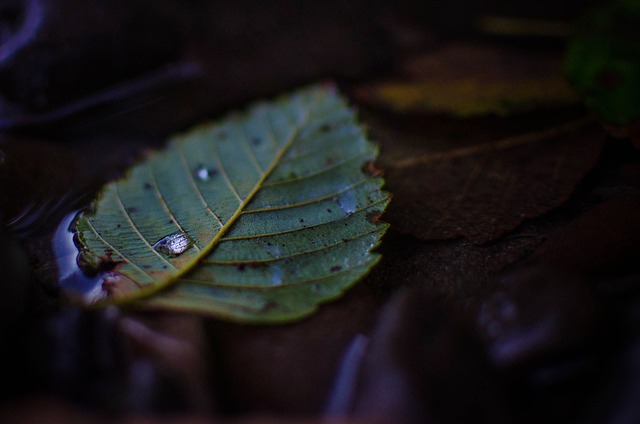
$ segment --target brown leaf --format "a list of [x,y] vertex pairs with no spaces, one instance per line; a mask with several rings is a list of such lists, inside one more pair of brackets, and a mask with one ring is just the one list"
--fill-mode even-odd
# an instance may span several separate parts
[[387,220],[398,230],[426,240],[434,240],[463,237],[474,243],[482,244],[495,239],[514,229],[525,220],[546,213],[566,201],[577,185],[596,163],[604,143],[605,133],[582,120],[576,120],[560,126],[538,132],[444,150],[434,150],[426,143],[415,147],[413,155],[382,164],[387,170],[387,188],[394,193],[394,200],[390,206]]
[[551,54],[535,54],[480,44],[452,43],[439,50],[411,59],[404,64],[402,74],[394,79],[361,87],[357,91],[358,96],[365,102],[396,112],[442,112],[464,117],[487,115],[505,115],[518,111],[532,109],[542,106],[554,106],[579,102],[578,98],[561,73],[559,56]]
[[617,276],[637,272],[638,260],[640,256],[640,196],[622,196],[609,199],[591,209],[575,220],[553,234],[529,259],[530,263],[541,263],[547,266],[576,272],[592,278],[602,276]]

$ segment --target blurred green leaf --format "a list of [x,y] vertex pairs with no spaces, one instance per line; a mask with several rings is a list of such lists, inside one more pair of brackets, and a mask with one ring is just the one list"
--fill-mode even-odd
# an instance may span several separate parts
[[584,95],[587,106],[596,112],[605,123],[622,126],[628,125],[640,117],[640,1],[623,0],[594,10],[587,14],[580,23],[578,31],[569,44],[565,62],[566,73],[577,89]]

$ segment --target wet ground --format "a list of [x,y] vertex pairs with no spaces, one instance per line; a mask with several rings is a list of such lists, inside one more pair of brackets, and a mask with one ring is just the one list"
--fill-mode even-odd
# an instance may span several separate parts
[[[199,1],[179,2],[80,2],[69,0],[15,0],[0,7],[0,107],[1,149],[0,212],[4,223],[0,242],[0,337],[2,349],[0,421],[13,422],[130,420],[164,414],[175,421],[229,419],[299,422],[349,414],[352,422],[636,422],[640,414],[637,403],[640,219],[640,153],[628,139],[613,138],[583,105],[579,95],[559,86],[567,26],[589,6],[584,2],[493,2],[450,4],[443,2],[307,2],[303,4]],[[137,313],[115,309],[83,309],[58,289],[71,275],[58,265],[62,259],[72,264],[76,256],[66,230],[75,211],[87,207],[103,183],[120,176],[150,149],[161,148],[168,136],[262,99],[317,81],[334,81],[359,112],[373,140],[381,145],[380,166],[394,199],[383,219],[392,225],[381,246],[383,260],[363,282],[307,320],[280,326],[245,326],[185,314]],[[449,89],[435,104],[418,97],[409,108],[395,96],[406,84],[426,81]],[[499,86],[490,106],[462,110],[450,97],[462,97],[464,106],[477,101],[476,90]],[[503,93],[542,81],[547,96],[534,97],[526,89],[516,99]],[[505,23],[532,23],[536,31],[512,32]]]

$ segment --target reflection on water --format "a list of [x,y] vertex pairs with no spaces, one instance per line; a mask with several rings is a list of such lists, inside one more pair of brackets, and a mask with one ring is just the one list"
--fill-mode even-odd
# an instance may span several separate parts
[[336,200],[339,206],[347,215],[351,215],[353,213],[357,210],[357,201],[355,195],[354,189],[349,189],[338,196]]
[[75,211],[65,216],[56,230],[53,237],[53,252],[57,264],[59,285],[68,296],[74,299],[78,299],[88,303],[97,301],[105,297],[105,293],[102,288],[103,275],[99,274],[89,278],[78,266],[76,260],[78,254],[78,250],[73,241],[73,233],[68,229],[75,217],[78,211]]

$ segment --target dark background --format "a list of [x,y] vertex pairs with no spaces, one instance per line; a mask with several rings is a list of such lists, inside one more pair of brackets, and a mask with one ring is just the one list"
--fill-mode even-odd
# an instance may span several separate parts
[[[347,416],[348,422],[506,422],[619,423],[640,421],[639,329],[640,159],[632,123],[612,127],[583,103],[590,93],[573,90],[562,67],[568,42],[576,35],[576,23],[591,7],[612,4],[601,1],[282,1],[11,0],[0,2],[0,214],[4,223],[0,239],[0,372],[0,422],[208,422],[230,420],[253,422],[314,422],[331,415]],[[103,183],[119,176],[148,149],[161,147],[168,136],[246,105],[317,81],[333,81],[358,111],[373,140],[381,145],[380,167],[385,170],[386,188],[395,196],[383,219],[392,225],[379,249],[384,259],[358,286],[308,319],[280,326],[247,326],[180,314],[81,309],[68,303],[59,291],[51,242],[56,227],[66,214],[87,205]],[[602,87],[619,83],[609,73]],[[344,358],[350,345],[355,354]]]

